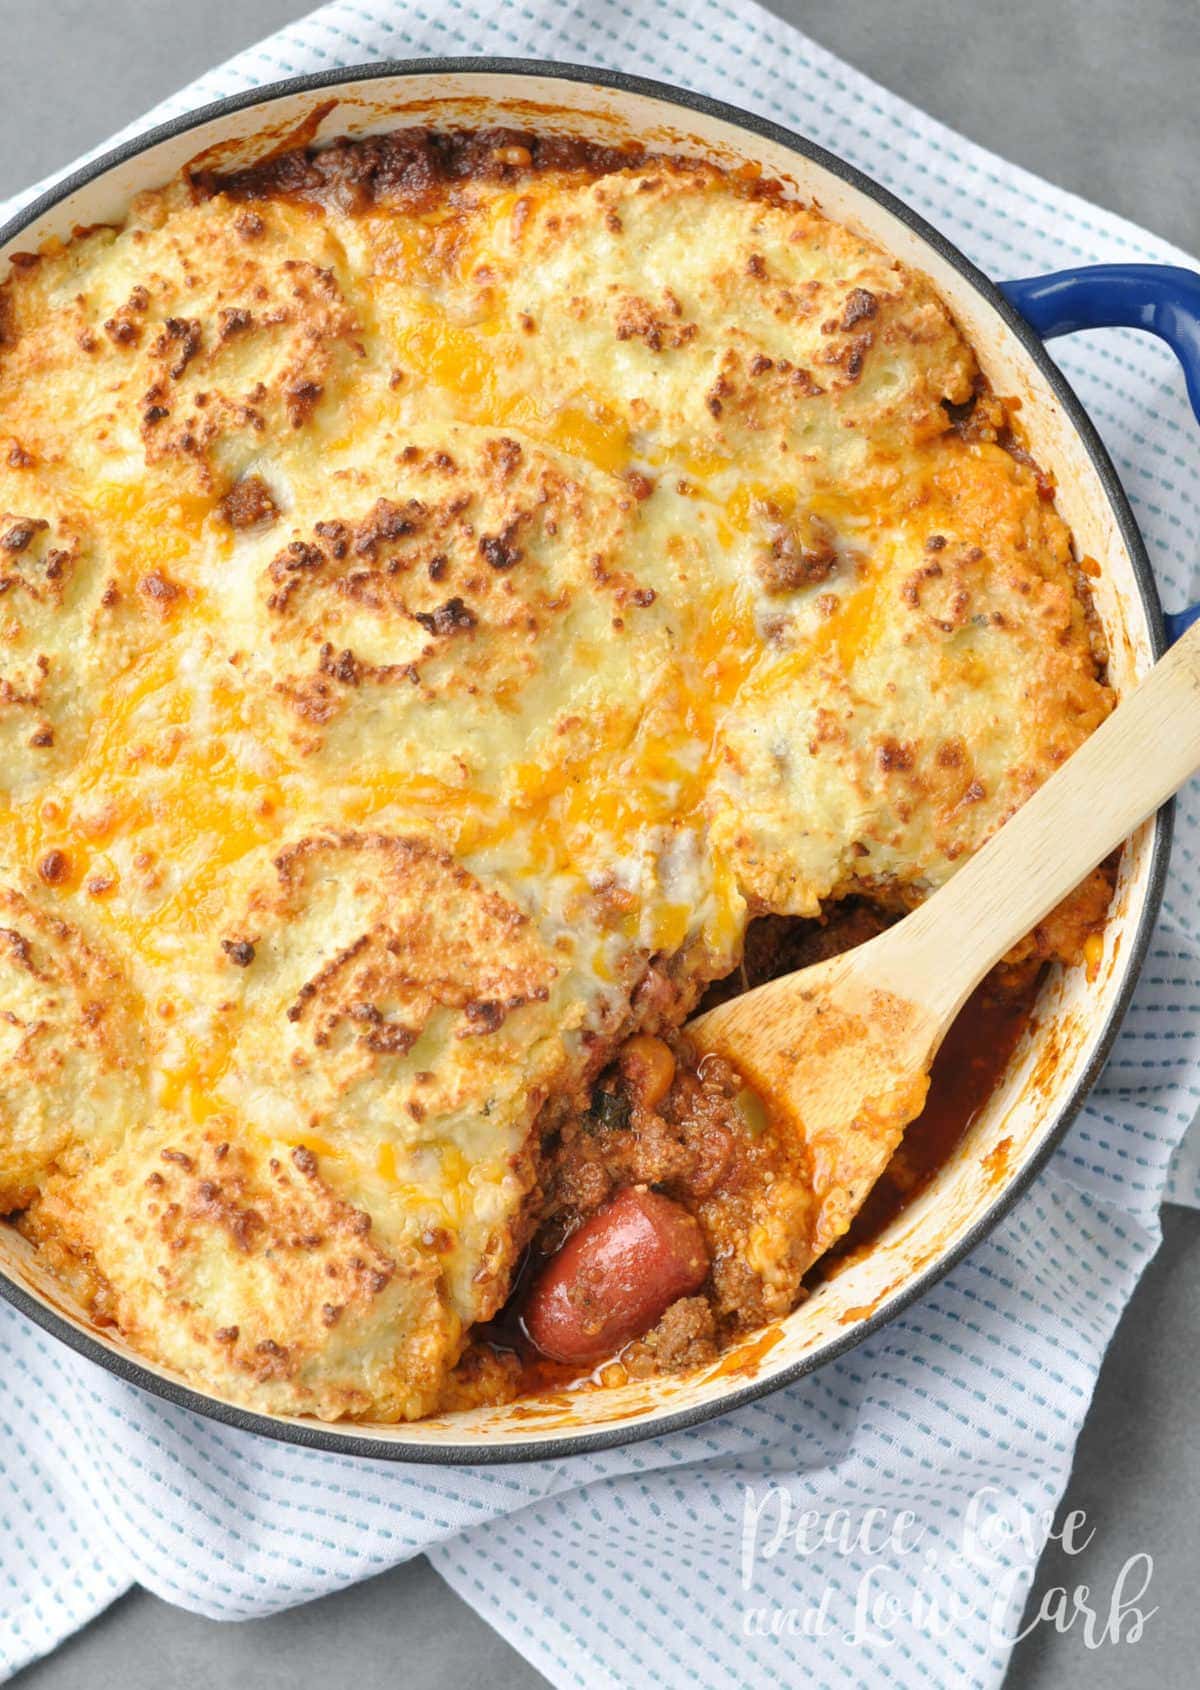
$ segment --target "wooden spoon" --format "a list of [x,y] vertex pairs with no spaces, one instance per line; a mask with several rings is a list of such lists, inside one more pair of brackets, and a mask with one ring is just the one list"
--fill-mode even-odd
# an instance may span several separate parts
[[[936,894],[894,926],[850,952],[760,986],[695,1018],[684,1029],[695,1049],[730,1060],[761,1099],[788,1146],[787,1195],[780,1193],[779,1218],[791,1213],[793,1271],[801,1272],[841,1236],[888,1162],[907,1124],[921,1112],[934,1056],[961,1006],[985,974],[1200,766],[1200,629],[1194,625],[1077,751]],[[793,1235],[797,1184],[811,1191],[810,1223],[803,1241]]]

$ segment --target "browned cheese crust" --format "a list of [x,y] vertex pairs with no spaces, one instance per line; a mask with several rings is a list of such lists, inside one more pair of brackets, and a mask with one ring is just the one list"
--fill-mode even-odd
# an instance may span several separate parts
[[[591,1088],[629,1032],[677,1027],[709,982],[736,969],[752,915],[812,917],[851,893],[898,912],[947,879],[1110,709],[1101,644],[1053,493],[930,283],[771,184],[690,162],[511,131],[442,136],[413,131],[283,155],[239,176],[188,176],[136,199],[126,221],[15,258],[0,305],[0,1206],[139,1353],[204,1389],[269,1412],[397,1418],[512,1391],[512,1365],[462,1353],[471,1329],[503,1305],[525,1241],[599,1202],[568,1184],[661,1181],[703,1217],[718,1259],[710,1294],[670,1314],[637,1365],[694,1365],[732,1328],[787,1308],[800,1291],[788,1268],[807,1200],[804,1147],[742,1133],[728,1096],[680,1077],[668,1105],[646,1111],[634,1146],[573,1151]],[[1108,882],[1096,880],[1030,938],[1030,955],[1073,960],[1103,917]],[[772,1182],[772,1244],[759,1226]]]

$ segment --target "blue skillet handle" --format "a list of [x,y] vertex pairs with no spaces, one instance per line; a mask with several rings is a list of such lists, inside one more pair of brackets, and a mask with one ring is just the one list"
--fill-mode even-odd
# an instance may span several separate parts
[[[1144,329],[1163,339],[1175,352],[1183,368],[1192,409],[1200,421],[1200,274],[1175,266],[1144,264],[1107,264],[1063,271],[1001,284],[1001,292],[1043,340],[1087,329],[1120,326]],[[1200,618],[1200,603],[1163,617],[1169,644]]]

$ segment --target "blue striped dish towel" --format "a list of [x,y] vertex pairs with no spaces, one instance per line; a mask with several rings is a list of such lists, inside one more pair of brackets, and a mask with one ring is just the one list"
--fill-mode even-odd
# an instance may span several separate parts
[[[1200,1098],[1200,804],[1195,786],[1184,794],[1163,920],[1107,1075],[1036,1186],[976,1252],[905,1316],[817,1376],[697,1430],[584,1459],[488,1470],[373,1465],[260,1441],[154,1401],[58,1346],[4,1305],[0,1319],[0,1678],[52,1648],[134,1581],[200,1614],[229,1619],[261,1616],[375,1573],[424,1550],[455,1589],[557,1686],[738,1685],[993,1686],[1001,1680],[1048,1518],[1062,1492],[1107,1341],[1158,1240],[1163,1193],[1194,1203],[1200,1194],[1200,1145],[1170,1163]],[[993,157],[877,87],[789,27],[742,0],[541,0],[477,9],[466,0],[337,0],[197,82],[144,120],[158,121],[218,97],[300,72],[379,59],[486,52],[604,63],[720,95],[811,136],[896,190],[997,278],[1104,260],[1189,261],[1149,235]],[[1156,342],[1119,330],[1065,344],[1061,360],[1114,454],[1173,606],[1200,597],[1195,428],[1172,357]]]

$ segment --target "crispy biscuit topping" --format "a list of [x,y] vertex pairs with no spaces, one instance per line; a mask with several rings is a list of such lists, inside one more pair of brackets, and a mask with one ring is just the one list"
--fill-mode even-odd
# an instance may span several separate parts
[[[238,176],[177,182],[140,198],[123,227],[93,229],[15,269],[0,294],[0,974],[0,1203],[135,1347],[204,1388],[269,1411],[401,1418],[432,1409],[473,1325],[498,1310],[537,1215],[537,1155],[632,1028],[678,1023],[708,981],[736,967],[749,914],[810,915],[851,892],[900,909],[945,880],[1102,719],[1112,700],[1054,496],[930,283],[779,189],[693,163],[509,131],[450,137],[416,131],[281,156]],[[1033,942],[1070,956],[1082,927],[1068,912]],[[772,1269],[720,1260],[752,1306]]]

